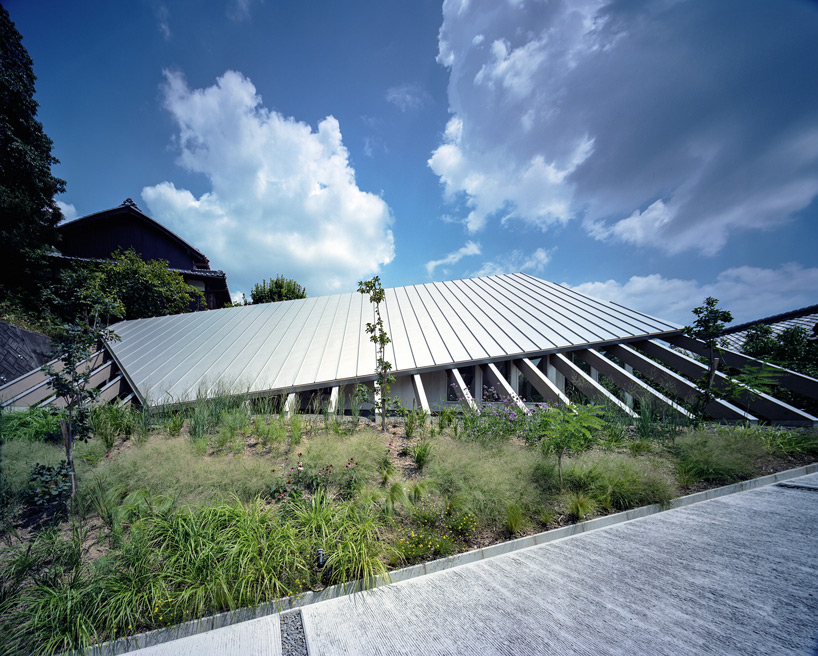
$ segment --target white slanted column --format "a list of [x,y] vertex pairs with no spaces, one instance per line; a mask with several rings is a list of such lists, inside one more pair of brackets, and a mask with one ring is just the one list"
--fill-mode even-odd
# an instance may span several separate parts
[[552,354],[552,361],[557,369],[576,387],[592,400],[599,401],[606,401],[616,406],[626,414],[632,417],[637,416],[633,410],[595,381],[585,372],[562,354]]
[[515,361],[516,366],[520,369],[528,381],[537,391],[547,403],[558,403],[566,405],[570,405],[570,401],[563,391],[558,388],[555,383],[551,380],[527,358],[523,358]]
[[329,402],[328,410],[330,414],[335,414],[338,410],[339,390],[339,386],[334,386],[332,389]]
[[[641,399],[649,398],[672,410],[679,416],[685,419],[692,419],[693,415],[689,412],[658,391],[648,385],[643,381],[622,369],[612,361],[593,349],[586,349],[576,352],[588,365],[594,367],[622,390],[629,390]],[[629,407],[632,407],[632,398]]]
[[426,412],[430,412],[430,408],[423,385],[420,374],[414,374],[412,377],[412,381],[415,397],[420,408]]
[[511,385],[502,375],[494,363],[488,363],[486,366],[486,372],[490,382],[497,386],[500,391],[506,396],[512,399],[517,406],[527,413],[527,408]]
[[477,406],[457,367],[450,370],[450,371],[458,392],[472,410],[476,410]]
[[[629,407],[633,408],[633,396],[625,390],[624,395],[625,402]],[[633,367],[628,364],[624,364],[624,368],[627,374],[633,375]]]
[[544,355],[541,360],[539,367],[541,371],[545,373],[546,377],[550,380],[563,395],[565,394],[565,376],[557,370],[552,363],[550,355]]
[[287,397],[285,404],[285,416],[289,417],[293,415],[293,414],[297,414],[298,408],[296,408],[296,393],[290,393]]

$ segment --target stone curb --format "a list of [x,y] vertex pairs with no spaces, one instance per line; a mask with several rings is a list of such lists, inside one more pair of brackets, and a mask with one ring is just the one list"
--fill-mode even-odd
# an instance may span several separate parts
[[[805,466],[676,498],[666,508],[657,503],[555,529],[394,571],[387,577],[378,577],[373,588],[404,581],[501,555],[564,539],[579,534],[601,529],[665,511],[680,508],[704,501],[773,484],[782,481],[818,472],[818,462]],[[246,608],[226,612],[166,628],[150,631],[89,648],[84,652],[71,652],[91,656],[114,656],[138,649],[168,642],[272,614],[293,612],[301,607],[360,592],[356,583],[332,586],[321,590],[262,604],[253,608]]]

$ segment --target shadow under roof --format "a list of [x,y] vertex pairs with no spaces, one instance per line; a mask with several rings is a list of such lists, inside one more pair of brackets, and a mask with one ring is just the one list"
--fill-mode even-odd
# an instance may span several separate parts
[[[374,320],[374,308],[360,292],[121,322],[112,327],[121,340],[108,346],[143,403],[158,405],[190,401],[198,396],[231,393],[265,394],[332,386],[375,379],[375,348],[365,331],[365,324]],[[387,299],[381,311],[391,341],[385,354],[396,376],[620,342],[678,333],[678,326],[525,274],[517,273],[385,289]]]

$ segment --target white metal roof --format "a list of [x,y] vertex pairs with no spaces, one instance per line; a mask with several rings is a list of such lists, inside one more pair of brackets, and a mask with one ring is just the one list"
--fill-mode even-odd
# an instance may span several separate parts
[[[333,385],[374,378],[375,349],[364,329],[366,322],[373,320],[373,307],[359,292],[122,322],[112,327],[122,340],[110,345],[115,358],[142,400],[150,405],[189,401],[198,395],[226,392],[259,394]],[[521,273],[388,288],[382,314],[391,342],[385,355],[397,375],[525,356],[660,335],[677,331],[680,327],[608,301],[602,301],[558,285]]]

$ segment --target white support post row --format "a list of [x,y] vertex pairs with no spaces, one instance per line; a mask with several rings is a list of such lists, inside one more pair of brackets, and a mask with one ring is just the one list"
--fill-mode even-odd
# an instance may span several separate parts
[[527,358],[523,358],[515,361],[515,363],[529,382],[543,398],[548,403],[560,403],[566,405],[570,405],[570,401],[563,391]]
[[[633,408],[634,400],[632,395],[626,391],[623,392],[625,399],[625,403],[631,408]],[[624,369],[626,373],[632,376],[634,372],[633,368],[630,364],[625,364]]]
[[[739,369],[749,366],[754,367],[764,366],[768,370],[774,373],[775,381],[783,387],[813,399],[818,399],[818,379],[807,376],[745,355],[729,349],[719,348],[720,360],[727,366]],[[708,356],[709,354],[706,344],[700,340],[696,340],[684,335],[665,338],[668,342],[701,356]]]
[[[818,422],[818,418],[762,392],[755,390],[745,390],[738,395],[737,402],[742,404],[755,414],[763,417],[778,425],[802,425],[815,426]],[[654,341],[645,341],[637,343],[649,356],[654,357],[680,371],[685,375],[695,380],[700,379],[708,372],[708,367],[699,362],[680,353],[672,350]],[[717,371],[714,380],[714,387],[719,390],[726,390],[729,378]]]
[[[695,401],[701,397],[701,392],[692,382],[672,371],[658,362],[652,360],[629,346],[620,344],[606,346],[606,351],[624,362],[652,381],[661,385],[676,395],[687,401]],[[714,399],[705,407],[705,411],[714,419],[746,421],[757,425],[758,419],[727,402],[719,399]]]
[[482,403],[484,399],[484,383],[483,370],[482,366],[474,366],[474,377],[473,381],[475,393],[474,396],[477,403]]
[[552,363],[550,355],[544,355],[541,360],[539,367],[541,371],[545,373],[546,377],[550,380],[563,395],[565,394],[565,376],[557,370]]
[[458,369],[453,367],[450,371],[461,395],[472,410],[476,410],[477,406]]
[[[594,349],[587,349],[576,352],[589,366],[594,367],[614,383],[622,390],[628,389],[640,399],[650,398],[671,409],[679,416],[685,419],[692,419],[693,415],[685,409],[638,378],[627,372],[623,369]],[[629,407],[632,407],[632,398]]]
[[415,397],[421,409],[429,414],[430,408],[425,392],[420,374],[414,374],[412,377],[412,381]]

